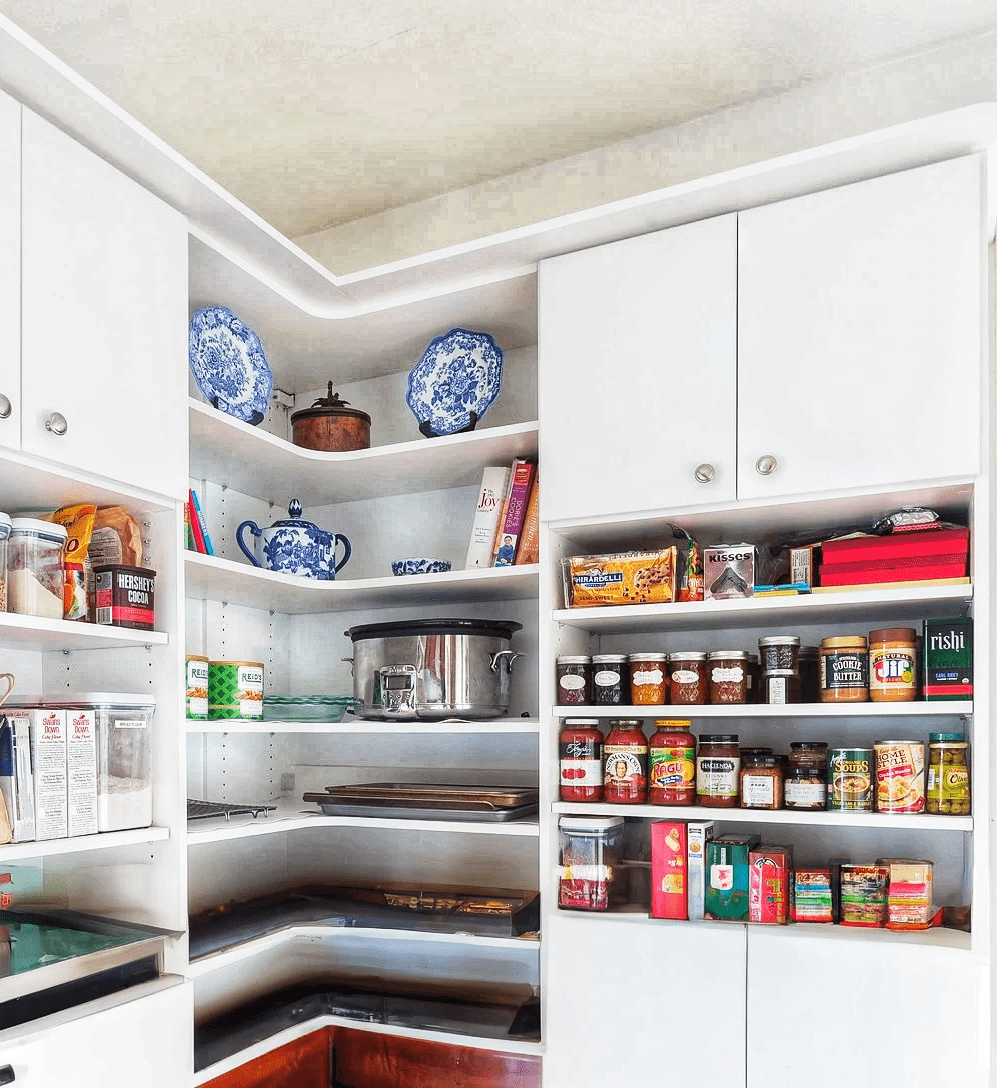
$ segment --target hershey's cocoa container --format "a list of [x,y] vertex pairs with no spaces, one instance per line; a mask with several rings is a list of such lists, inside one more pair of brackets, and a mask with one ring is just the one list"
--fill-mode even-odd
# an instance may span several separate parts
[[94,623],[144,630],[153,630],[155,625],[155,585],[156,571],[146,568],[118,564],[98,566],[93,570],[95,590]]

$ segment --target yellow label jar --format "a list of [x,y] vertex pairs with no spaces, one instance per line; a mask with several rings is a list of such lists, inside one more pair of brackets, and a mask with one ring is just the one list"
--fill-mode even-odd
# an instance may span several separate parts
[[910,628],[886,628],[874,630],[869,633],[869,699],[874,702],[891,702],[914,701],[917,691],[916,666],[917,659],[916,632]]

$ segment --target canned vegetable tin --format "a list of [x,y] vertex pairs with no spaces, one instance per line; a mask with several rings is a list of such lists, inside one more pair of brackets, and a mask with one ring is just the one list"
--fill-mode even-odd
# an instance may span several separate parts
[[874,750],[867,748],[829,748],[828,755],[827,809],[833,811],[846,811],[869,812],[873,811],[873,788],[875,776]]
[[208,718],[213,720],[228,719],[263,719],[264,665],[259,662],[209,661],[208,666]]
[[209,680],[208,658],[197,655],[186,655],[186,715],[187,719],[202,720],[207,719],[209,706],[208,686]]

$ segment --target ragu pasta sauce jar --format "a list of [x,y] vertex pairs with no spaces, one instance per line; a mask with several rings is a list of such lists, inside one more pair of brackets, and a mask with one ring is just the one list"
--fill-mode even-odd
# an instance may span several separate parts
[[604,745],[605,764],[604,787],[604,798],[606,802],[626,804],[640,804],[646,800],[647,784],[648,745],[639,720],[617,720],[612,723]]
[[691,722],[687,720],[657,720],[655,732],[649,740],[649,776],[648,799],[650,804],[673,805],[691,805],[695,803],[696,793],[696,737],[690,732]]
[[559,735],[560,800],[590,802],[603,800],[603,738],[596,719],[579,718],[575,719],[564,719]]

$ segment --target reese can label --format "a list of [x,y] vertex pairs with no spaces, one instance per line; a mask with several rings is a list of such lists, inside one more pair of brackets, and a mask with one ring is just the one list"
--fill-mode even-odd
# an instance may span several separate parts
[[208,665],[208,719],[263,719],[264,665],[258,662],[210,661]]

